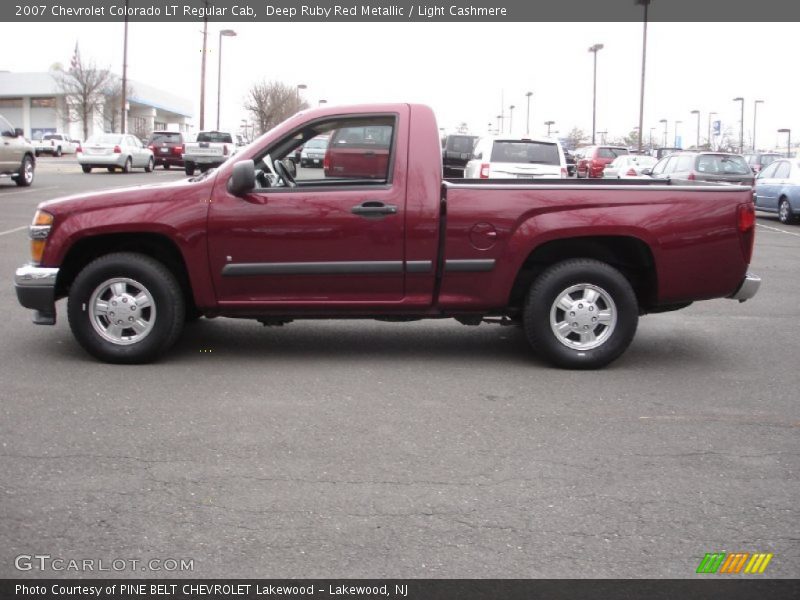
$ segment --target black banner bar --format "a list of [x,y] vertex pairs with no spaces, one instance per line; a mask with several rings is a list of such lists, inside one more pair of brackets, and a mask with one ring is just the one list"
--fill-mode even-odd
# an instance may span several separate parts
[[734,2],[728,0],[399,0],[129,0],[126,5],[125,0],[3,0],[0,4],[0,22],[89,22],[122,21],[126,14],[130,21],[172,22],[209,20],[231,22],[494,22],[624,22],[641,21],[643,17],[643,2],[649,1],[648,20],[668,22],[800,22],[800,2],[789,0],[760,0],[756,2]]
[[395,600],[557,600],[565,599],[610,600],[673,600],[781,600],[800,597],[800,581],[732,578],[709,576],[701,579],[685,580],[426,580],[416,579],[396,580],[254,580],[134,580],[130,579],[102,580],[80,579],[40,580],[0,580],[0,597],[4,600],[26,598],[44,600],[131,600],[135,598],[165,600],[305,600],[311,598],[331,600],[374,600],[384,598]]

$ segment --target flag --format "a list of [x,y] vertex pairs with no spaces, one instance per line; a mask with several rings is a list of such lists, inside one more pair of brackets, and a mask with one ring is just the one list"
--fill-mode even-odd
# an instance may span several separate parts
[[73,57],[72,57],[69,70],[72,74],[77,71],[80,63],[80,58],[79,53],[78,42],[76,41]]

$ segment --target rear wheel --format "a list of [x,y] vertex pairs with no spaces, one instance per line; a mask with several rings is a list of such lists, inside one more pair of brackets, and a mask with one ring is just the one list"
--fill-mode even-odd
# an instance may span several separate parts
[[71,286],[68,303],[69,324],[76,339],[87,352],[101,360],[112,363],[145,363],[155,359],[175,343],[184,323],[185,305],[181,288],[175,277],[163,264],[148,256],[134,253],[115,253],[98,258],[80,272]]
[[62,149],[59,145],[54,153],[55,157],[61,157],[62,155]]
[[123,168],[123,172],[126,173],[130,173],[132,169],[132,161],[131,157],[128,157],[125,162]]
[[114,168],[116,167],[107,167],[107,171],[110,173],[114,173],[116,169]]
[[21,163],[20,168],[15,179],[16,186],[27,187],[33,183],[34,175],[34,162],[30,155],[25,155]]
[[149,172],[147,173],[153,172],[154,168],[154,159],[151,157],[148,161],[147,165],[145,167],[145,172]]
[[184,168],[185,172],[185,174],[189,176],[193,176],[194,174],[195,167],[194,163],[190,162],[185,162]]
[[164,163],[163,165],[163,169],[165,170],[169,170],[171,166],[169,163]]
[[786,224],[790,224],[796,221],[796,217],[794,214],[790,203],[787,198],[782,198],[779,203],[779,207],[778,214],[780,222]]
[[92,167],[88,165],[82,165],[81,168],[83,172],[83,173],[87,174],[91,173],[92,169]]
[[542,273],[533,283],[526,299],[523,316],[525,333],[531,346],[547,360],[562,368],[591,369],[605,366],[620,356],[631,343],[638,324],[638,303],[631,285],[620,272],[606,263],[590,259],[572,259],[555,264]]

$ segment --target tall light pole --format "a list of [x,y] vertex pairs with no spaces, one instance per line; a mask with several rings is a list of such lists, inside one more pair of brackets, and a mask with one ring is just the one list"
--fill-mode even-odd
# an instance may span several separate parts
[[547,126],[547,137],[550,137],[551,133],[551,126],[556,122],[552,120],[548,120],[543,123]]
[[740,131],[740,136],[739,153],[741,154],[743,151],[743,138],[744,116],[744,97],[737,97],[732,100],[735,102],[740,102],[741,106]]
[[640,88],[640,106],[639,117],[638,140],[638,152],[642,153],[643,119],[643,113],[645,90],[646,56],[647,40],[648,9],[651,0],[636,0],[636,4],[643,4],[643,30],[642,53],[641,81]]
[[503,117],[502,113],[499,115],[497,115],[498,123],[498,135],[501,135],[503,132]]
[[607,130],[602,130],[604,131],[599,131],[597,132],[601,137],[602,142],[600,143],[605,144],[606,142],[606,134],[608,133]]
[[512,104],[509,108],[510,109],[509,120],[509,134],[511,135],[513,131],[513,111],[515,107],[516,106]]
[[754,100],[753,126],[753,130],[752,139],[753,145],[753,153],[757,152],[756,139],[757,110],[758,104],[765,102],[762,100]]
[[[202,130],[205,128],[204,122],[205,112],[205,82],[206,66],[207,44],[207,39],[208,19],[205,13],[208,11],[204,11],[203,42],[201,64],[201,79],[200,102],[200,112],[199,129]],[[206,10],[208,7],[208,1],[204,2]]]
[[122,81],[121,84],[121,133],[127,133],[127,78],[127,63],[128,41],[128,6],[129,0],[125,0],[124,36],[123,49]]
[[596,100],[597,66],[597,53],[604,48],[604,44],[594,44],[587,50],[593,54],[593,98],[592,121],[592,145],[594,145],[596,141]]
[[656,128],[651,126],[649,134],[649,145],[651,152],[653,149],[653,132],[654,132]]
[[696,135],[696,143],[695,147],[699,152],[700,146],[700,110],[692,110],[690,113],[696,115],[697,120]]
[[787,158],[791,157],[791,129],[787,128],[782,128],[777,130],[779,134],[780,133],[786,133],[788,134],[787,143]]
[[712,137],[711,139],[712,123],[712,116],[716,116],[717,114],[718,113],[711,111],[713,112],[709,112],[708,117],[708,140],[709,150],[713,150]]
[[527,102],[526,119],[526,136],[530,136],[530,106],[531,96],[534,94],[530,91],[525,94]]
[[674,135],[674,142],[673,147],[677,148],[678,146],[678,126],[683,123],[682,122],[681,120],[676,120],[675,122]]
[[222,63],[222,38],[235,36],[237,35],[235,31],[231,29],[224,29],[219,31],[218,69],[217,110],[216,129],[220,130],[220,119],[221,97],[221,85]]
[[658,121],[664,125],[663,140],[663,147],[667,147],[667,135],[668,123],[667,119],[660,119],[662,120]]

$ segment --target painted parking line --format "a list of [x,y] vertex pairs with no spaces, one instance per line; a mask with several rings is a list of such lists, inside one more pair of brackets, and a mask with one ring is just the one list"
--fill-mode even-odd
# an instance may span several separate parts
[[24,225],[16,228],[0,232],[0,236],[2,236],[13,233],[28,229],[28,225]]
[[4,192],[0,192],[0,198],[2,198],[14,195],[18,195],[49,190],[53,189],[57,189],[58,186],[49,186],[49,187],[29,189],[25,190],[18,191]]
[[788,231],[775,227],[764,225],[760,223],[757,223],[757,226],[768,230],[798,237],[800,237],[800,233],[791,231]]

